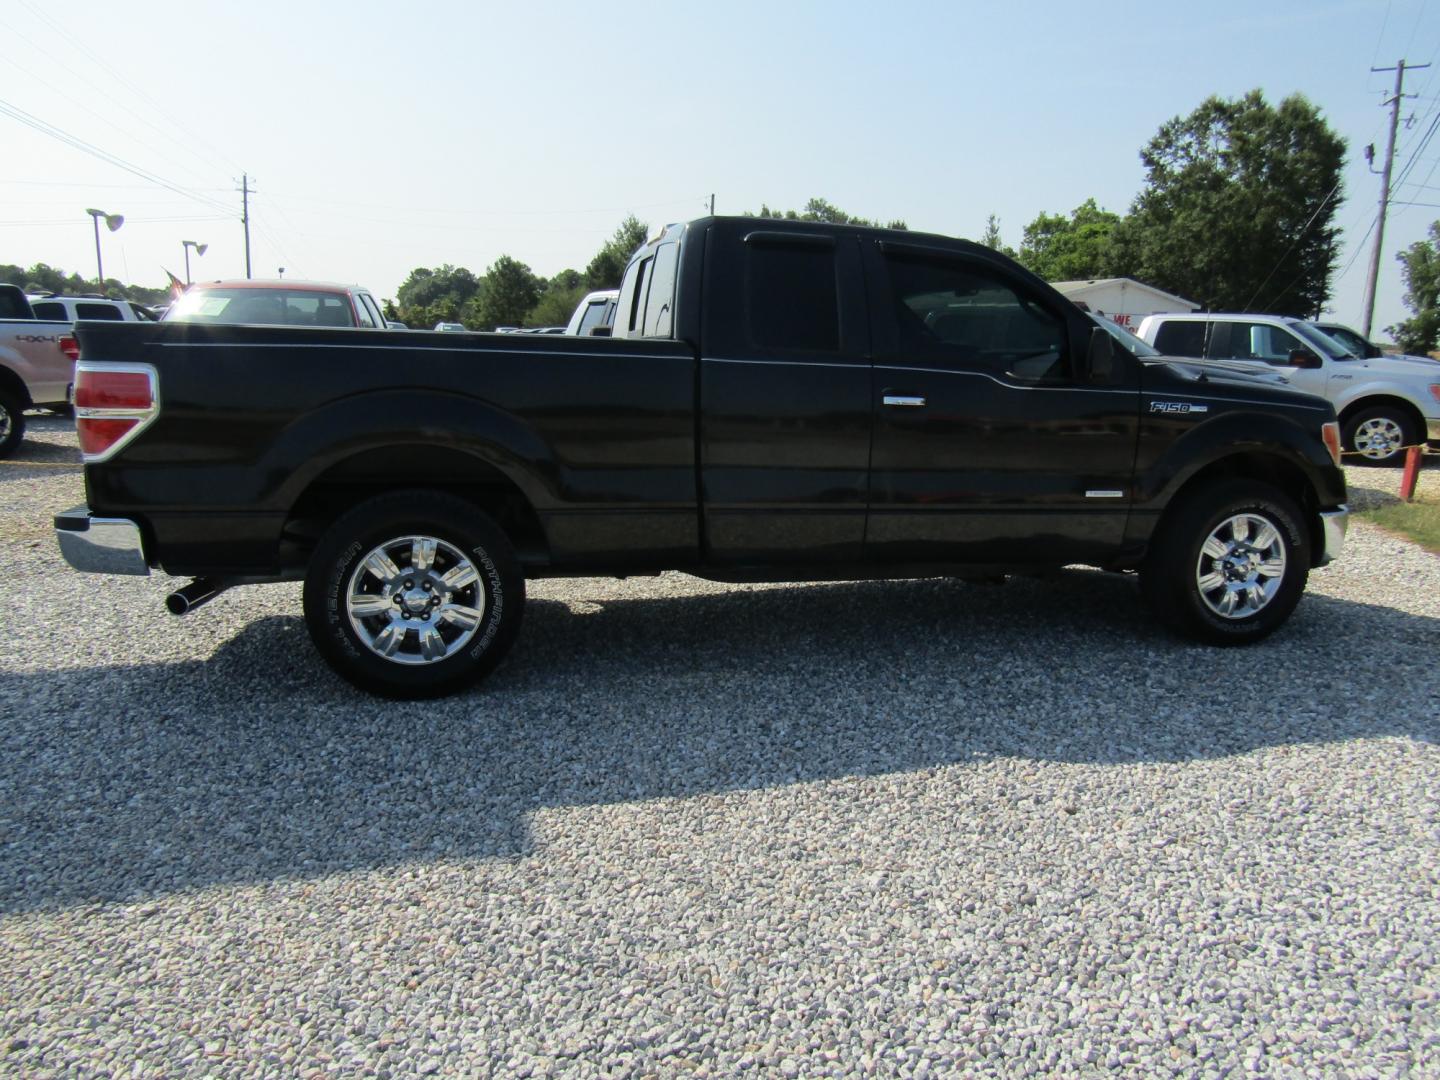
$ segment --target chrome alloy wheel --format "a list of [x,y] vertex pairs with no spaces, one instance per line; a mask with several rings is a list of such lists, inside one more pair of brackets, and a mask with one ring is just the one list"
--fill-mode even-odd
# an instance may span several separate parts
[[1240,513],[1225,519],[1211,533],[1202,546],[1196,568],[1196,583],[1202,600],[1213,613],[1227,619],[1245,618],[1263,609],[1277,594],[1284,578],[1287,562],[1286,542],[1270,520],[1252,513]]
[[1401,450],[1404,442],[1404,433],[1399,423],[1387,416],[1375,416],[1362,422],[1356,427],[1353,438],[1355,450],[1363,456],[1372,460],[1386,460]]
[[347,618],[360,641],[379,657],[404,665],[424,665],[441,661],[467,646],[482,624],[486,604],[485,591],[475,564],[460,550],[443,540],[425,536],[403,536],[386,541],[367,553],[351,575],[344,595]]

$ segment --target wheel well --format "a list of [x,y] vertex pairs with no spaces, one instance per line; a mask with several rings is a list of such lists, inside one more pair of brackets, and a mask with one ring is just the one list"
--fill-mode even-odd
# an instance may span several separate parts
[[495,467],[461,451],[441,447],[410,445],[364,451],[335,465],[313,481],[293,504],[283,532],[287,563],[304,563],[316,540],[335,519],[361,501],[392,491],[419,488],[441,491],[466,500],[488,513],[510,540],[522,564],[547,561],[547,542],[538,516],[520,488]]
[[1415,405],[1403,398],[1392,396],[1379,395],[1363,398],[1349,404],[1340,414],[1339,421],[1343,430],[1355,415],[1370,408],[1381,407],[1389,407],[1395,409],[1408,418],[1412,428],[1412,434],[1423,437],[1426,430],[1425,418]]
[[28,388],[20,376],[8,368],[0,366],[0,391],[7,392],[15,396],[23,407],[29,407],[32,403]]
[[1312,553],[1318,554],[1324,547],[1323,525],[1319,514],[1320,506],[1312,484],[1302,469],[1293,463],[1275,455],[1260,453],[1243,453],[1228,456],[1211,463],[1190,477],[1174,494],[1169,501],[1166,512],[1182,504],[1188,493],[1220,479],[1254,479],[1270,485],[1292,498],[1301,509],[1309,537]]

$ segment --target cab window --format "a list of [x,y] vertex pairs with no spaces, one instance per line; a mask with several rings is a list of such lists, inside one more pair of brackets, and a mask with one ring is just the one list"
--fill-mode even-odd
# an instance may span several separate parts
[[354,299],[355,314],[358,320],[358,326],[372,328],[377,328],[376,316],[371,312],[371,306],[365,302],[369,299],[362,294],[355,294]]
[[1268,324],[1241,322],[1217,323],[1212,334],[1207,356],[1213,359],[1229,359],[1258,361],[1274,365],[1288,365],[1291,352],[1305,347],[1297,337],[1282,328]]
[[1059,316],[982,264],[890,255],[887,262],[899,350],[903,361],[939,366],[986,369],[1023,379],[1050,381],[1068,377],[1065,325]]

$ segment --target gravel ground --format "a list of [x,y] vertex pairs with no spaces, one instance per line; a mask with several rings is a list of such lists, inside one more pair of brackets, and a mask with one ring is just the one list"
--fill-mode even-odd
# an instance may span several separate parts
[[[363,697],[331,675],[308,647],[294,586],[238,589],[182,621],[162,612],[165,579],[86,578],[68,571],[52,545],[49,515],[83,499],[67,424],[38,418],[20,461],[0,465],[0,549],[17,588],[0,621],[0,1071],[13,1075],[574,1075],[578,1076],[889,1075],[1440,1075],[1440,718],[1440,558],[1360,523],[1341,562],[1313,574],[1308,596],[1285,631],[1251,650],[1218,651],[1169,640],[1143,618],[1131,580],[1085,571],[993,588],[935,581],[726,588],[683,577],[534,583],[522,641],[481,691],[435,704],[392,704]],[[1353,469],[1356,490],[1380,499],[1399,473]]]

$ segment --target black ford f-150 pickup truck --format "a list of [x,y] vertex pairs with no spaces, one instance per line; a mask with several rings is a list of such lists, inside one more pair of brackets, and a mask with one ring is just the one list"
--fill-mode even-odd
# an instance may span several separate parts
[[383,332],[324,328],[81,323],[76,402],[88,503],[55,519],[63,554],[78,570],[196,576],[167,600],[177,614],[236,584],[303,579],[305,619],[318,649],[345,678],[384,695],[427,696],[458,690],[490,671],[514,641],[528,576],[641,574],[673,569],[727,581],[986,575],[1079,563],[1138,574],[1158,618],[1187,635],[1222,644],[1259,640],[1289,617],[1312,569],[1338,554],[1347,522],[1335,413],[1326,401],[1216,366],[1168,360],[1100,325],[1017,264],[981,246],[933,235],[743,218],[707,218],[667,228],[629,261],[610,339]]

